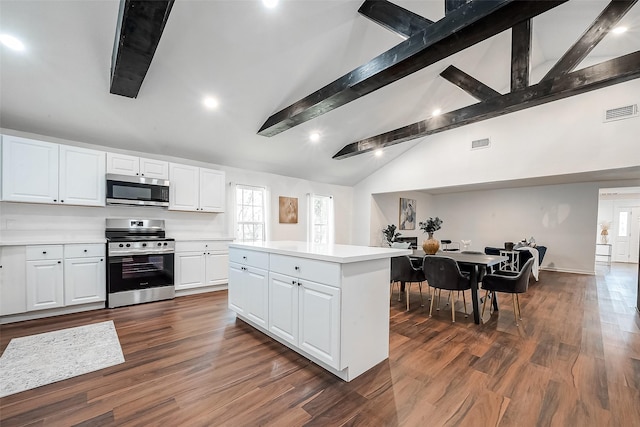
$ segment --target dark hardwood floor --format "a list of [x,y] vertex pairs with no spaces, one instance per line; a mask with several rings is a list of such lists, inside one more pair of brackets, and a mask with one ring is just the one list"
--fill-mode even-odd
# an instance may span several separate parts
[[637,266],[618,264],[611,268],[600,266],[596,277],[541,271],[540,278],[521,299],[523,319],[516,327],[510,297],[501,294],[501,312],[484,315],[485,324],[478,326],[462,314],[462,302],[456,302],[456,324],[451,323],[451,311],[444,308],[429,320],[427,303],[421,308],[416,286],[412,288],[410,313],[395,295],[391,303],[390,358],[348,384],[242,323],[227,308],[226,292],[178,298],[170,301],[23,322],[0,327],[0,348],[3,352],[11,338],[108,320],[115,322],[126,360],[123,364],[0,399],[0,423],[3,427],[23,425],[69,426],[82,425],[251,426],[255,425],[388,426],[640,426],[640,317],[635,309]]

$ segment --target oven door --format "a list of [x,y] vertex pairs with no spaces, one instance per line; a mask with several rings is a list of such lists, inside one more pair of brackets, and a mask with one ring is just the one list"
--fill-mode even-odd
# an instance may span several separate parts
[[174,253],[165,254],[145,254],[108,256],[108,278],[107,291],[109,294],[126,291],[137,290],[174,285]]

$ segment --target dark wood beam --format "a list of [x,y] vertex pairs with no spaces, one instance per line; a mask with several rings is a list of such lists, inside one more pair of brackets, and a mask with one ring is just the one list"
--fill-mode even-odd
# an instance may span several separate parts
[[525,0],[485,0],[468,3],[391,49],[313,93],[269,117],[257,133],[264,136],[272,136],[326,113],[411,74],[507,29],[520,22],[532,18],[569,0],[551,0],[547,1]]
[[507,114],[606,87],[640,77],[640,50],[636,52],[547,80],[518,91],[514,92],[434,117],[347,145],[340,150],[333,158],[342,159],[429,135]]
[[112,56],[110,93],[132,98],[136,98],[150,65],[175,0],[121,0],[116,33]]
[[573,70],[595,47],[620,20],[638,0],[615,0],[610,2],[600,15],[597,17],[590,27],[563,56],[541,80],[550,79],[569,72]]
[[452,65],[450,65],[439,75],[459,87],[466,92],[480,101],[487,100],[497,96],[501,96],[501,94],[483,83],[474,78]]
[[511,70],[511,90],[512,92],[526,88],[529,85],[530,71],[531,41],[532,37],[532,20],[527,20],[512,26]]
[[472,0],[445,0],[445,15],[447,15],[453,11],[466,4],[470,2]]
[[366,0],[361,6],[358,11],[362,15],[390,30],[406,38],[407,38],[423,30],[433,22],[419,15],[385,0]]

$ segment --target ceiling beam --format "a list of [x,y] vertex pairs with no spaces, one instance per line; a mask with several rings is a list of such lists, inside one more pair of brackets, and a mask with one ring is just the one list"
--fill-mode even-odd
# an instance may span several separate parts
[[511,92],[523,89],[529,86],[532,31],[532,20],[527,20],[517,24],[512,27],[511,69]]
[[497,96],[501,96],[501,94],[483,83],[474,78],[452,65],[450,65],[439,75],[460,88],[472,96],[480,101],[484,101]]
[[636,52],[550,79],[542,81],[538,84],[466,107],[349,144],[342,148],[333,158],[342,159],[429,135],[518,111],[620,83],[640,77],[640,50]]
[[550,79],[569,72],[573,70],[595,47],[633,6],[638,0],[612,0],[586,31],[551,69],[541,80]]
[[138,0],[121,0],[116,33],[112,55],[110,93],[132,98],[136,98],[149,68],[174,2],[174,0],[156,0],[152,1]]
[[465,4],[420,32],[368,62],[313,93],[269,117],[257,133],[264,136],[272,136],[333,110],[363,96],[381,88],[503,31],[522,21],[530,19],[569,0],[538,1],[534,0],[482,0]]
[[472,0],[446,0],[444,1],[445,5],[445,15],[447,15],[453,11],[466,4],[470,2]]
[[358,11],[359,13],[380,25],[404,37],[405,39],[423,30],[434,22],[419,15],[385,0],[365,0]]

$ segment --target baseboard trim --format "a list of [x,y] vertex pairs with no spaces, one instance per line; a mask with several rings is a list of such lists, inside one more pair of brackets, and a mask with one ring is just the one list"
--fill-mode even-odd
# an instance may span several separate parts
[[595,270],[580,270],[563,268],[555,267],[540,267],[540,271],[548,271],[564,273],[578,274],[587,275],[595,275]]

